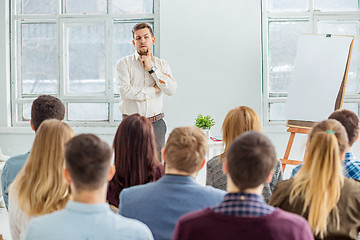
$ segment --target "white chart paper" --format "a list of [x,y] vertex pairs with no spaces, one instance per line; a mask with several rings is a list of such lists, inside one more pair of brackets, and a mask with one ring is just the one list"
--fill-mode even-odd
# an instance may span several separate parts
[[344,75],[351,42],[353,38],[344,36],[335,36],[327,37],[324,35],[302,35],[298,47],[297,54],[294,65],[294,75],[288,92],[288,96],[285,108],[285,115],[288,120],[313,121],[315,122],[325,120],[334,110],[336,100]]

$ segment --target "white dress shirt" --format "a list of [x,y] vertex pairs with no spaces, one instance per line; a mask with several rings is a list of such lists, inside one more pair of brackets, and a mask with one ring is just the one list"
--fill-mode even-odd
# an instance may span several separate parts
[[[146,117],[151,117],[163,112],[162,111],[163,101],[163,93],[164,93],[170,96],[176,92],[177,84],[172,75],[171,70],[167,62],[156,57],[152,58],[153,65],[158,69],[154,73],[150,74],[144,67],[140,60],[140,55],[136,52],[134,54],[123,58],[118,61],[116,65],[116,68],[121,99],[120,104],[120,110],[123,114],[130,115],[136,113]],[[155,84],[162,90],[160,92],[156,93],[154,88]]]

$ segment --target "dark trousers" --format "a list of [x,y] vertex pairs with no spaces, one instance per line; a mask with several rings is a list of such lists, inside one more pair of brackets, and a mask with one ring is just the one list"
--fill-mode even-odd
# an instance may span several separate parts
[[167,131],[167,127],[165,121],[162,119],[152,123],[155,135],[155,139],[156,147],[158,155],[158,159],[162,162],[161,154],[161,150],[165,145],[165,135]]

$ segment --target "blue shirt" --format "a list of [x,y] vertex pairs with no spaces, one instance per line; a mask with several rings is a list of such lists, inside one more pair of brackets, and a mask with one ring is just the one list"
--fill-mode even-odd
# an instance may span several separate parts
[[8,159],[5,163],[1,176],[1,187],[2,193],[7,210],[8,208],[8,188],[24,165],[30,153],[31,152],[27,152],[26,154],[15,156],[11,158]]
[[123,216],[139,220],[147,225],[152,232],[155,240],[171,240],[175,226],[179,218],[185,214],[194,211],[200,210],[206,207],[215,206],[221,202],[226,192],[209,186],[202,186],[196,183],[195,179],[190,176],[184,176],[178,175],[166,174],[157,181],[124,189],[120,194],[120,198],[119,213]]
[[262,196],[256,194],[244,193],[228,193],[224,198],[223,202],[218,205],[214,206],[212,209],[214,212],[232,216],[243,217],[258,217],[267,215],[273,213],[275,208],[266,204]]
[[25,240],[43,240],[47,239],[51,240],[70,239],[74,240],[117,239],[142,240],[153,240],[153,238],[149,228],[144,224],[136,220],[123,217],[112,212],[108,204],[86,204],[73,201],[69,201],[65,208],[65,209],[48,214],[43,216],[37,217],[30,221],[25,236]]
[[[351,152],[347,152],[345,155],[344,162],[343,160],[344,171],[343,169],[345,177],[351,178],[356,180],[360,181],[360,161],[356,160],[355,156]],[[294,177],[295,175],[300,169],[303,164],[302,162],[301,164],[295,167],[292,172],[291,177]]]

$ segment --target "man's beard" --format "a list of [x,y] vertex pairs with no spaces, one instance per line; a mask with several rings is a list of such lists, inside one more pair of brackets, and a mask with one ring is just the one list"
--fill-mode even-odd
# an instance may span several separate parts
[[137,51],[140,56],[142,56],[147,55],[149,51],[148,48],[141,48]]

